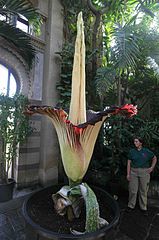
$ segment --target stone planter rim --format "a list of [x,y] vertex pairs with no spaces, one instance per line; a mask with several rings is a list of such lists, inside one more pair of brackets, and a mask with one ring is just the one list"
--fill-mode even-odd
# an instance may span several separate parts
[[[93,187],[95,189],[100,189],[100,191],[104,192],[107,196],[113,202],[115,210],[115,216],[111,222],[110,223],[110,224],[94,232],[80,235],[67,234],[54,232],[45,228],[40,226],[39,224],[35,223],[27,213],[27,204],[29,200],[33,195],[50,187],[51,186],[47,187],[46,187],[41,190],[38,190],[30,195],[26,198],[23,204],[22,211],[24,217],[27,223],[33,228],[36,233],[44,237],[46,237],[50,239],[53,239],[54,236],[57,239],[63,239],[61,238],[68,239],[83,239],[82,237],[84,237],[84,239],[89,239],[96,237],[100,237],[104,236],[106,231],[108,231],[116,226],[119,220],[120,214],[119,207],[117,203],[113,197],[107,192],[104,190],[100,188],[95,186],[90,186]],[[57,186],[61,187],[64,185],[59,184],[51,187],[57,187]]]

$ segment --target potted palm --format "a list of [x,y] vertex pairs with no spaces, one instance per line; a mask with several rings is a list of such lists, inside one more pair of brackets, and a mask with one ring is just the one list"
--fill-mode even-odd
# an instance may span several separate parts
[[25,107],[28,102],[26,97],[22,95],[17,95],[12,98],[7,96],[1,95],[0,96],[0,202],[9,201],[12,197],[13,190],[14,184],[14,180],[8,178],[8,173],[11,168],[13,164],[13,161],[17,154],[18,146],[18,144],[22,143],[26,138],[30,131],[30,128],[28,124],[28,119],[23,113]]
[[[112,115],[117,114],[122,114],[129,116],[136,114],[136,108],[132,105],[127,105],[120,107],[110,107],[100,112],[86,111],[85,90],[85,54],[84,31],[82,13],[79,13],[77,23],[77,36],[75,46],[75,50],[72,77],[72,89],[69,115],[63,109],[59,109],[48,106],[28,106],[26,113],[31,115],[36,113],[46,115],[52,122],[56,130],[59,141],[63,165],[69,184],[60,188],[53,187],[41,191],[34,194],[25,201],[23,210],[26,220],[39,235],[46,237],[45,239],[72,239],[76,238],[81,239],[102,239],[104,232],[110,229],[117,222],[118,218],[117,216],[113,216],[113,220],[110,220],[112,224],[105,219],[100,215],[99,206],[95,192],[97,193],[102,192],[95,189],[92,190],[87,184],[82,182],[84,176],[88,168],[98,134],[103,122]],[[51,230],[44,221],[44,210],[50,205],[49,202],[51,194],[56,214],[51,218],[51,222],[54,221],[54,227],[58,221],[60,223],[55,232]],[[82,222],[85,222],[84,229],[76,229],[68,224],[70,229],[70,233],[60,232],[61,227],[63,230],[66,218],[73,223],[81,216],[83,209],[85,209],[85,213],[82,218]],[[110,202],[116,206],[112,198],[108,197],[108,195],[103,193],[101,199],[108,202],[103,204],[103,209],[110,204],[107,203]],[[42,212],[41,222],[37,221],[39,212]],[[49,209],[46,215],[47,221],[49,221],[48,215],[53,209]],[[40,200],[40,196],[44,196],[41,202]],[[61,216],[62,223],[58,217]],[[101,228],[105,230],[100,231]]]

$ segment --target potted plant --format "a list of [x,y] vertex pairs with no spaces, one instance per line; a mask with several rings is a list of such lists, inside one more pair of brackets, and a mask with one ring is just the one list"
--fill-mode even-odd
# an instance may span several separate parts
[[[98,201],[94,192],[99,193],[96,189],[92,190],[87,184],[82,182],[82,180],[88,168],[98,134],[103,122],[112,115],[117,114],[122,114],[129,116],[136,114],[136,108],[132,105],[126,105],[122,107],[110,107],[100,112],[86,111],[85,90],[85,54],[84,31],[82,13],[79,12],[77,24],[77,36],[75,46],[74,62],[72,76],[72,87],[71,100],[69,114],[66,113],[63,109],[59,109],[48,106],[28,106],[26,113],[31,115],[36,113],[45,115],[50,118],[56,130],[59,141],[63,165],[64,169],[69,181],[68,185],[61,188],[51,187],[53,191],[50,195],[50,189],[43,190],[30,197],[24,204],[23,212],[27,222],[42,236],[44,236],[48,239],[72,239],[76,238],[83,239],[101,239],[105,231],[114,225],[109,223],[100,214]],[[54,226],[59,221],[59,228],[57,228],[57,232],[50,231],[47,223],[42,227],[44,220],[44,212],[52,196],[55,212]],[[82,217],[82,222],[85,222],[84,230],[74,229],[74,226],[70,227],[70,234],[66,234],[58,232],[60,227],[64,228],[64,216],[72,223],[81,216],[83,209],[85,209],[84,220]],[[41,221],[43,222],[37,223],[37,214],[42,212]],[[101,201],[105,199],[112,202],[112,198],[106,197],[107,196],[102,194]],[[117,222],[116,216],[113,216],[113,223]],[[108,204],[104,202],[103,208],[107,208]],[[45,198],[40,202],[42,195]],[[39,209],[35,208],[40,204]],[[62,222],[58,218],[60,215]],[[101,227],[104,231],[100,231]],[[92,238],[94,234],[96,238]],[[49,214],[53,209],[48,212]]]
[[26,104],[28,104],[27,98],[25,96],[21,95],[17,95],[12,98],[4,95],[0,95],[0,202],[7,201],[13,198],[12,197],[12,196],[14,184],[14,180],[12,179],[8,179],[8,173],[13,164],[13,161],[17,154],[18,146],[18,144],[22,143],[26,138],[30,131],[30,128],[28,124],[28,117],[24,116],[23,112],[25,108]]

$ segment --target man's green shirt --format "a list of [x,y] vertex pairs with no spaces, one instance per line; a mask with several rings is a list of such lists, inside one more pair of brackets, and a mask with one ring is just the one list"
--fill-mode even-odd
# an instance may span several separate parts
[[131,167],[136,168],[149,168],[151,165],[152,158],[154,157],[154,153],[148,149],[146,148],[142,148],[141,150],[133,149],[130,150],[128,155],[128,159],[131,160]]

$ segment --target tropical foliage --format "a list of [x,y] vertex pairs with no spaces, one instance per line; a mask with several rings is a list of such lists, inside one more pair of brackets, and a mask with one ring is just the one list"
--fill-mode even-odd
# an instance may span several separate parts
[[132,136],[136,133],[141,135],[146,139],[145,144],[155,151],[156,155],[159,156],[157,149],[159,138],[157,129],[158,123],[158,117],[159,97],[158,90],[159,56],[158,7],[159,9],[158,1],[142,1],[130,0],[124,1],[85,0],[81,1],[63,1],[65,16],[65,26],[64,30],[65,42],[63,50],[60,54],[62,58],[62,65],[61,80],[58,84],[58,89],[61,97],[59,104],[67,109],[70,100],[71,84],[71,65],[73,62],[73,43],[76,31],[76,27],[75,20],[78,13],[82,8],[84,17],[86,42],[86,75],[87,83],[86,87],[87,97],[87,108],[92,108],[96,110],[102,109],[103,107],[117,104],[120,105],[127,103],[132,103],[138,106],[139,112],[137,117],[123,126],[123,121],[127,121],[122,119],[117,124],[115,119],[110,119],[109,128],[106,124],[100,133],[94,151],[91,167],[98,169],[109,169],[113,178],[118,174],[125,173],[125,168],[128,150],[132,145]]
[[8,179],[8,172],[13,163],[14,160],[17,154],[18,144],[22,143],[24,141],[31,131],[31,129],[29,126],[28,121],[28,117],[26,117],[23,113],[28,102],[27,98],[22,95],[18,95],[13,97],[14,98],[7,97],[9,96],[0,95],[0,183],[7,183]]
[[[82,12],[80,12],[78,16],[77,25],[77,35],[75,45],[75,49],[72,76],[72,86],[70,107],[68,115],[63,109],[59,109],[47,106],[29,106],[26,113],[31,115],[35,113],[43,114],[50,118],[56,130],[58,136],[60,147],[62,160],[65,172],[69,180],[69,185],[61,188],[60,191],[53,195],[54,206],[59,215],[67,215],[68,219],[72,220],[79,217],[83,206],[82,202],[85,201],[86,211],[86,217],[85,232],[91,232],[95,231],[107,223],[107,221],[100,218],[99,207],[95,194],[86,183],[83,183],[84,176],[89,166],[94,147],[100,128],[105,120],[112,115],[121,114],[130,117],[137,113],[137,108],[130,104],[120,107],[113,107],[107,108],[100,112],[86,111],[85,86],[85,50],[84,27],[83,23]],[[73,229],[72,232],[78,234]]]
[[35,50],[31,42],[31,37],[27,34],[15,26],[14,23],[18,16],[24,16],[29,22],[29,23],[33,25],[34,33],[35,31],[37,35],[38,34],[40,30],[41,18],[40,16],[29,1],[27,0],[11,0],[3,1],[5,0],[0,0],[0,31],[0,37],[4,38],[11,47],[15,48],[18,53],[22,56],[27,63],[29,67],[31,67],[33,60],[35,56]]

